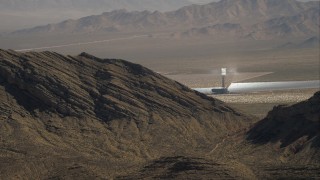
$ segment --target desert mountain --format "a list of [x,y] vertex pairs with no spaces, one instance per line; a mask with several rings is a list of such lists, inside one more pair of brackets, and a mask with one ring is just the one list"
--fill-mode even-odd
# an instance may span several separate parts
[[237,39],[240,38],[247,38],[248,34],[248,33],[245,27],[244,27],[240,24],[226,23],[222,23],[224,24],[217,24],[200,28],[193,28],[189,30],[183,32],[173,33],[173,36],[184,37],[195,37],[208,36],[225,39],[226,37],[231,38]]
[[283,155],[284,158],[295,159],[296,157],[300,161],[307,162],[309,161],[320,162],[320,156],[319,152],[320,144],[320,92],[318,92],[308,100],[291,106],[277,106],[271,111],[269,113],[266,118],[257,123],[248,133],[248,140],[256,144],[265,144],[270,143],[275,144],[284,150]]
[[[225,162],[229,165],[223,167],[242,167],[240,172],[248,174],[253,173],[259,179],[302,179],[306,178],[311,179],[316,179],[320,177],[320,146],[319,148],[320,140],[320,90],[314,96],[307,100],[293,105],[282,105],[276,106],[270,111],[266,117],[259,121],[242,133],[240,132],[236,134],[225,137],[219,144],[219,148],[214,149],[210,156],[216,162]],[[236,160],[229,164],[227,159],[230,159]],[[231,174],[225,169],[226,174]]]
[[144,67],[121,60],[109,59],[102,59],[83,53],[77,56],[65,56],[52,52],[33,52],[23,53],[1,50],[0,55],[0,132],[1,136],[0,161],[0,171],[2,177],[58,178],[74,178],[78,176],[87,178],[112,177],[123,174],[129,173],[129,166],[133,170],[145,161],[166,156],[183,155],[192,156],[208,153],[221,137],[244,128],[251,122],[251,118],[237,112],[220,101],[196,92],[176,82],[166,78]]
[[305,36],[309,37],[314,35],[318,35],[320,23],[319,25],[319,16],[320,6],[317,7],[311,8],[307,10],[292,16],[282,17],[272,19],[265,22],[254,25],[250,34],[253,38],[258,39],[268,39],[278,37],[278,38],[285,37],[305,37]]
[[304,40],[301,42],[296,43],[290,42],[288,42],[279,46],[275,47],[275,49],[285,49],[302,48],[319,48],[319,46],[320,42],[319,37],[315,36],[308,38]]
[[126,9],[130,11],[141,11],[145,10],[156,11],[154,10],[163,11],[175,10],[187,5],[204,3],[200,1],[178,0],[171,1],[173,0],[62,0],[2,0],[0,3],[0,23],[1,21],[0,32],[5,31],[10,32],[19,29],[30,28],[44,24],[56,23],[68,19],[78,19],[78,18],[101,13],[118,9]]
[[20,53],[9,50],[0,50],[0,173],[2,178],[59,179],[90,179],[113,178],[127,179],[152,178],[222,178],[247,179],[319,177],[319,109],[320,91],[308,100],[295,105],[275,107],[263,120],[253,124],[253,119],[231,108],[223,102],[196,92],[179,83],[166,78],[140,65],[121,60],[111,59],[101,59],[85,53],[75,56],[65,56],[52,52],[36,52]]
[[292,16],[283,16],[275,18],[270,19],[253,25],[245,25],[241,23],[234,24],[230,23],[217,24],[200,28],[193,28],[182,33],[180,33],[180,36],[210,36],[223,38],[227,37],[238,38],[249,38],[254,39],[265,40],[279,38],[302,37],[308,37],[317,35],[319,31],[319,15],[320,7],[315,7],[299,13]]
[[319,37],[314,37],[316,36],[309,38],[302,42],[303,43],[298,44],[298,47],[301,48],[310,48],[317,47],[319,48],[320,41]]
[[222,31],[226,34],[230,33],[223,31],[226,29],[237,36],[251,35],[257,38],[263,37],[269,38],[267,34],[281,34],[285,31],[293,30],[288,36],[303,36],[313,34],[319,29],[318,12],[319,2],[301,2],[293,0],[221,0],[223,1],[209,3],[204,5],[190,5],[171,12],[132,11],[120,10],[104,13],[100,15],[86,17],[76,20],[70,20],[55,24],[50,24],[45,26],[41,26],[30,29],[20,30],[12,34],[30,34],[34,33],[39,34],[44,33],[73,33],[96,32],[108,32],[112,31],[125,32],[132,31],[136,32],[142,30],[147,31],[162,30],[183,31],[194,28],[193,32],[197,29],[200,34],[203,32],[210,34],[215,34],[215,31]]

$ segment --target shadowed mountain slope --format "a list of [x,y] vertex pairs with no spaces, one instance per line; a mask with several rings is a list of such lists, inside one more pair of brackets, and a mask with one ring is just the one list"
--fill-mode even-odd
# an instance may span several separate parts
[[266,143],[278,144],[280,148],[285,149],[285,156],[295,156],[299,158],[303,158],[303,161],[313,161],[320,162],[320,156],[319,152],[320,144],[320,92],[318,92],[308,100],[291,106],[277,106],[268,114],[266,118],[257,123],[248,133],[247,140],[255,144],[268,144]]
[[235,111],[220,101],[196,92],[176,82],[166,78],[144,67],[121,60],[107,59],[102,59],[83,53],[78,56],[65,56],[52,52],[34,52],[22,53],[0,50],[0,143],[0,172],[2,177],[59,178],[96,177],[112,177],[127,173],[140,166],[136,165],[148,160],[164,156],[183,155],[196,155],[208,153],[221,137],[246,127],[251,123],[251,119],[244,115]]
[[207,155],[216,162],[227,162],[228,167],[232,167],[239,172],[251,172],[259,179],[319,179],[320,175],[320,150],[319,146],[320,128],[320,92],[316,92],[314,96],[307,100],[290,106],[283,105],[274,107],[274,109],[268,113],[267,117],[256,123],[251,127],[244,131],[223,137],[218,146]]
[[134,174],[130,174],[129,176],[121,177],[119,178],[128,179],[237,179],[241,178],[248,179],[255,179],[256,177],[248,172],[246,175],[238,175],[242,173],[237,172],[237,169],[231,167],[225,164],[217,163],[207,159],[201,158],[194,158],[179,156],[174,157],[166,157],[155,160],[145,166],[138,172]]

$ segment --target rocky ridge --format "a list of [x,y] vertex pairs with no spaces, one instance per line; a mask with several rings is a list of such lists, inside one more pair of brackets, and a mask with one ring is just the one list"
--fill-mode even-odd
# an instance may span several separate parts
[[[13,85],[27,93],[31,94],[35,101],[42,102],[32,109],[40,108],[49,110],[64,116],[74,116],[78,117],[89,116],[98,117],[104,122],[115,119],[128,118],[134,119],[147,118],[151,115],[147,112],[159,111],[159,113],[170,114],[174,117],[178,116],[193,117],[202,112],[211,111],[219,113],[229,112],[239,116],[236,112],[229,108],[224,106],[219,100],[214,100],[208,97],[198,93],[178,83],[163,77],[139,65],[120,60],[108,60],[100,59],[85,53],[83,53],[76,57],[65,57],[56,53],[50,52],[37,53],[33,52],[21,54],[11,51],[2,51],[2,58],[0,72],[3,79],[11,85]],[[165,103],[160,102],[163,99]]]
[[248,133],[247,140],[255,144],[263,144],[272,143],[284,150],[283,157],[291,159],[290,158],[294,157],[299,159],[301,161],[312,161],[319,162],[320,158],[319,154],[320,140],[320,92],[318,92],[308,100],[291,106],[276,106],[267,116],[267,117],[257,123]]
[[177,154],[185,156],[195,156],[209,152],[222,137],[230,133],[234,133],[246,127],[252,122],[252,118],[236,111],[220,101],[196,92],[176,82],[166,78],[140,65],[121,60],[109,59],[101,59],[85,53],[75,56],[65,56],[52,52],[36,52],[20,53],[13,51],[0,50],[0,138],[0,172],[2,177],[59,178],[96,177],[113,177],[131,172],[140,167],[141,163],[164,156],[173,156]]

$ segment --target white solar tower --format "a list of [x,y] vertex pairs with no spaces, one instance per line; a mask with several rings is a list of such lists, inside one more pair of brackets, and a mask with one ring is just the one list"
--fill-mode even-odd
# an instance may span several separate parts
[[225,88],[225,78],[227,74],[227,68],[221,68],[222,84],[222,88]]

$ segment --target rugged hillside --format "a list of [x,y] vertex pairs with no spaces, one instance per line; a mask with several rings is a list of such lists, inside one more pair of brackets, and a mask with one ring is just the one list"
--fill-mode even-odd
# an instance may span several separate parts
[[196,178],[201,177],[258,179],[273,178],[320,178],[319,131],[320,91],[308,100],[295,105],[275,107],[263,120],[255,124],[253,119],[236,111],[220,101],[196,92],[180,84],[139,65],[120,60],[110,59],[101,59],[85,53],[75,56],[65,56],[52,52],[36,52],[20,53],[13,51],[0,50],[0,173],[2,178],[63,179],[135,178]]
[[247,141],[257,144],[266,144],[268,143],[277,144],[280,148],[285,149],[283,156],[290,159],[298,158],[299,160],[304,162],[309,161],[313,161],[320,162],[320,156],[319,152],[320,144],[320,92],[318,92],[308,100],[291,106],[277,106],[270,112],[266,118],[256,124],[248,133]]
[[273,0],[222,0],[218,2],[213,2],[209,4],[203,5],[193,5],[185,7],[173,12],[169,12],[168,14],[177,18],[181,20],[185,19],[187,21],[195,23],[198,21],[197,24],[198,25],[209,23],[213,24],[216,23],[226,23],[224,22],[234,23],[238,22],[246,24],[253,24],[265,20],[281,16],[290,16],[302,11],[304,11],[312,7],[317,7],[318,3],[314,2],[305,3],[294,0],[283,0],[279,1]]
[[303,12],[296,14],[292,16],[286,16],[272,19],[265,22],[254,25],[250,30],[252,30],[250,36],[256,39],[267,39],[278,38],[301,37],[306,37],[317,36],[319,31],[320,24],[319,23],[319,16],[320,6],[311,8]]
[[207,159],[201,158],[194,158],[179,156],[174,157],[166,157],[158,159],[149,163],[138,172],[119,178],[130,179],[240,179],[256,179],[255,175],[254,175],[248,171],[246,172],[237,172],[237,169],[228,165],[215,162]]
[[[293,0],[222,0],[223,1],[209,3],[204,5],[192,5],[184,7],[175,11],[168,12],[132,11],[120,10],[104,13],[100,15],[86,17],[76,20],[70,20],[55,24],[50,24],[45,26],[41,26],[30,29],[26,29],[17,31],[11,34],[17,34],[21,35],[25,34],[66,33],[103,32],[128,32],[132,31],[136,32],[141,30],[146,31],[164,30],[179,31],[185,31],[192,28],[200,28],[200,33],[205,28],[216,31],[216,26],[228,24],[240,24],[239,26],[248,28],[237,30],[237,37],[241,31],[240,35],[253,33],[256,34],[261,32],[265,34],[271,34],[275,31],[281,34],[283,30],[287,30],[286,27],[280,28],[283,26],[288,26],[293,29],[298,25],[297,32],[292,34],[287,34],[290,36],[297,35],[310,35],[318,32],[319,23],[317,14],[309,9],[313,8],[318,12],[319,2],[300,2]],[[225,32],[226,36],[235,33],[231,28],[229,34]],[[303,28],[308,25],[307,29]],[[205,33],[209,30],[204,30]],[[214,34],[215,32],[209,34]]]
[[[129,118],[135,120],[142,119],[151,117],[149,112],[157,111],[159,115],[168,113],[173,117],[181,116],[182,117],[197,116],[199,112],[214,111],[219,113],[226,112],[234,112],[230,109],[224,106],[220,101],[212,99],[197,93],[180,84],[165,78],[139,65],[119,60],[103,60],[84,53],[81,54],[77,57],[64,57],[58,54],[49,52],[19,54],[12,51],[2,51],[2,58],[0,71],[2,77],[6,81],[29,93],[31,93],[35,100],[42,102],[38,107],[32,109],[44,108],[54,113],[58,113],[64,116],[73,116],[80,117],[89,116],[98,117],[105,122],[115,119]],[[218,105],[214,108],[212,105]]]
[[112,177],[127,173],[140,167],[143,162],[164,156],[182,155],[187,156],[196,156],[208,153],[222,137],[246,127],[252,121],[248,117],[235,111],[220,101],[198,93],[174,81],[170,80],[139,65],[120,60],[102,59],[83,53],[78,56],[64,56],[51,52],[37,52],[22,53],[0,50],[0,57],[0,148],[0,173],[2,177],[59,178],[74,178],[81,176],[86,178],[99,177]]
[[184,32],[179,36],[208,36],[220,38],[232,37],[237,39],[241,38],[261,40],[276,39],[281,38],[304,37],[308,37],[317,36],[319,31],[319,16],[320,6],[314,7],[302,12],[295,14],[291,16],[283,16],[270,19],[256,24],[250,25],[246,25],[242,23],[232,24],[234,23],[215,24],[215,25],[198,28],[194,28]]
[[267,117],[256,123],[251,127],[244,131],[235,134],[231,134],[223,138],[221,142],[209,153],[207,159],[213,159],[215,162],[226,163],[228,167],[233,167],[235,171],[231,173],[241,172],[247,174],[253,174],[259,179],[319,179],[320,175],[320,140],[320,91],[308,100],[292,105],[282,105],[274,107],[273,110],[268,113]]

